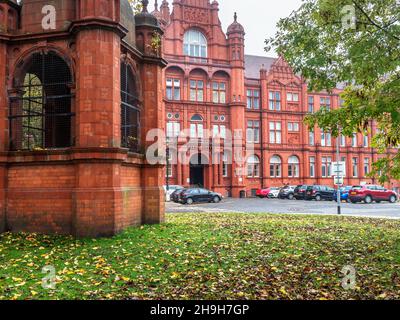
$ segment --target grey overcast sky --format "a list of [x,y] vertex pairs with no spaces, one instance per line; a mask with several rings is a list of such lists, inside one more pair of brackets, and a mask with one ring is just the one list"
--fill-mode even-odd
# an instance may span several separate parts
[[238,21],[244,26],[246,34],[245,42],[246,46],[246,54],[261,55],[276,55],[272,52],[267,53],[264,51],[265,43],[264,44],[265,39],[275,35],[277,29],[276,25],[280,19],[288,16],[295,10],[301,6],[302,0],[227,0],[219,0],[220,6],[220,19],[224,30],[226,33],[227,28],[233,21],[234,12],[236,11],[238,15]]
[[238,21],[244,26],[246,33],[246,54],[276,56],[274,52],[265,53],[264,49],[264,41],[265,39],[275,35],[277,22],[282,18],[289,16],[291,12],[297,9],[301,6],[302,0],[279,0],[275,1],[267,0],[218,0],[220,9],[219,15],[224,32],[226,32],[227,28],[233,21],[234,12],[238,12]]

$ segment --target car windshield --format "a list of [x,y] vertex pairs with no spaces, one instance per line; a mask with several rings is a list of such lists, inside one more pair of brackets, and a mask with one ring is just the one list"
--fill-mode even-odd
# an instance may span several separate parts
[[355,190],[360,190],[363,188],[360,186],[353,186],[352,189]]

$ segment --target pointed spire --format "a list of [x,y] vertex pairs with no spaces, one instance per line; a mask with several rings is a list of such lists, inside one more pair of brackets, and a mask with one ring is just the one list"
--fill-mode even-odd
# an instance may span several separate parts
[[148,7],[149,1],[147,0],[142,0],[142,8],[143,6],[142,12],[144,13],[148,13]]
[[234,33],[239,34],[239,33],[243,35],[244,35],[244,29],[242,25],[237,21],[238,16],[236,11],[234,14],[234,21],[228,28],[227,34],[229,37],[229,35]]
[[155,11],[158,11],[158,0],[155,0],[155,6],[154,4],[155,8]]

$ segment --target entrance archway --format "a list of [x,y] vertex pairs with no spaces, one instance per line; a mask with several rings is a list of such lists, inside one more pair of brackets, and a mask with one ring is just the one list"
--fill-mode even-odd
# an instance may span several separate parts
[[190,185],[193,187],[202,187],[202,189],[205,185],[205,168],[208,163],[208,160],[204,155],[200,154],[195,154],[197,155],[193,155],[190,161]]

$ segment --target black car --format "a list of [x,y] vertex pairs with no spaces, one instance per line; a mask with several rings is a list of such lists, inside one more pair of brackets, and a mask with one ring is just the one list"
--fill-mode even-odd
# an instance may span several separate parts
[[188,204],[189,205],[195,203],[202,202],[211,203],[209,202],[219,203],[223,198],[221,194],[210,191],[205,189],[198,188],[194,188],[192,189],[185,189],[180,195],[180,202],[184,204]]
[[278,197],[280,199],[286,199],[293,200],[294,198],[294,194],[295,186],[284,186],[280,191]]
[[324,200],[333,201],[334,199],[335,189],[331,188],[332,187],[317,185],[313,185],[315,186],[309,186],[306,191],[305,200],[314,200],[319,201]]
[[296,187],[294,191],[294,198],[297,200],[304,200],[305,198],[306,193],[308,186],[309,185],[300,185]]
[[180,201],[180,196],[182,192],[186,190],[187,189],[177,189],[179,190],[175,190],[172,194],[171,193],[170,200],[176,203],[179,203]]

